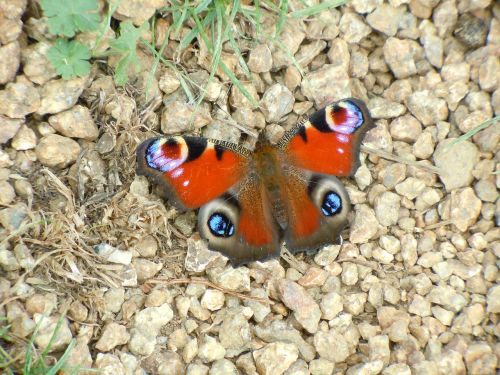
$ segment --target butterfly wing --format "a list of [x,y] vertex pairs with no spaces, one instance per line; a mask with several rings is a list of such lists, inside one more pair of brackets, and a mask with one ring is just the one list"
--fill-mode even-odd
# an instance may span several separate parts
[[167,138],[163,137],[153,138],[145,141],[137,148],[137,174],[144,175],[152,180],[159,186],[163,196],[168,199],[177,207],[181,209],[195,209],[220,196],[234,186],[242,179],[248,168],[248,159],[242,152],[238,152],[236,145],[209,140],[199,137],[188,137],[176,136]]
[[339,176],[347,176],[353,174],[359,165],[359,150],[361,142],[366,132],[374,125],[366,105],[358,99],[346,99],[327,106],[310,116],[308,120],[300,123],[285,134],[276,147],[283,150],[290,164],[306,170],[318,173]]
[[163,196],[168,199],[179,209],[195,209],[201,207],[198,217],[198,229],[203,238],[208,240],[210,249],[219,251],[230,258],[235,263],[243,263],[279,254],[279,235],[276,224],[271,213],[264,189],[257,179],[252,176],[248,155],[234,144],[197,137],[186,137],[177,136],[168,138],[160,137],[147,140],[137,148],[137,174],[147,176],[159,186]]
[[280,249],[278,225],[272,215],[270,203],[265,190],[260,182],[252,176],[248,176],[237,188],[212,201],[201,208],[198,217],[198,229],[201,235],[208,240],[210,248],[221,252],[232,260],[232,264],[237,265],[258,260],[262,260],[279,255]]
[[366,132],[374,125],[365,103],[355,99],[347,99],[330,105],[315,113],[306,121],[299,124],[284,135],[278,146],[283,152],[284,176],[284,201],[287,208],[288,225],[285,231],[285,239],[289,250],[294,251],[317,248],[322,245],[336,242],[341,232],[348,222],[347,217],[350,210],[350,203],[348,195],[342,184],[335,176],[347,176],[353,174],[359,165],[359,152],[360,144]]

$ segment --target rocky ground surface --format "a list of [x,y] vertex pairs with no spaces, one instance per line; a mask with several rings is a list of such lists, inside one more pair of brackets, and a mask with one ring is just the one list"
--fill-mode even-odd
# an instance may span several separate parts
[[[14,342],[8,348],[12,354],[22,353],[37,324],[41,321],[34,345],[43,351],[59,318],[67,312],[51,351],[56,358],[72,339],[77,339],[68,364],[100,369],[105,374],[366,374],[494,374],[500,361],[500,295],[499,274],[500,242],[499,159],[500,123],[494,124],[452,147],[453,140],[500,112],[500,5],[490,0],[357,0],[308,20],[287,19],[280,39],[289,55],[271,41],[240,41],[254,79],[243,84],[261,106],[255,108],[222,73],[216,74],[199,109],[189,103],[174,72],[162,67],[147,84],[153,57],[141,49],[142,68],[125,88],[115,87],[110,72],[117,60],[96,61],[90,76],[63,81],[46,60],[50,40],[45,21],[25,0],[0,1],[0,316],[6,316]],[[178,213],[152,193],[147,180],[134,174],[136,144],[156,132],[168,134],[187,132],[239,142],[243,133],[250,145],[261,130],[277,140],[288,127],[327,102],[351,96],[366,100],[377,126],[367,134],[361,166],[353,178],[343,179],[353,203],[353,213],[343,246],[329,245],[316,253],[233,268],[219,253],[210,252],[195,233],[195,212]],[[189,48],[178,61],[193,82],[205,83],[210,63],[203,49]],[[122,0],[115,17],[140,22],[151,17],[164,1]],[[239,78],[245,79],[229,46],[221,57]],[[262,32],[270,34],[276,20],[264,10]],[[164,53],[170,60],[180,41],[172,39]],[[169,18],[156,22],[159,45]],[[288,58],[293,54],[304,75]],[[83,32],[81,41],[93,39]]]

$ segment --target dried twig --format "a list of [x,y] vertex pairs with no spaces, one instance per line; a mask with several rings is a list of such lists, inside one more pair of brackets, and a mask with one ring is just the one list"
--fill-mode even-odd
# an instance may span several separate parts
[[188,284],[192,283],[205,285],[212,288],[220,291],[224,293],[241,299],[250,300],[266,304],[274,305],[274,302],[270,300],[258,297],[250,296],[237,292],[232,291],[224,288],[205,279],[195,278],[187,279],[189,278],[183,278],[171,279],[159,277],[157,278],[148,280],[142,285],[146,288],[148,288],[148,284],[162,284],[166,285],[183,284]]
[[385,159],[395,161],[400,163],[409,165],[426,170],[433,173],[441,175],[445,173],[438,167],[431,165],[420,164],[418,161],[408,159],[386,152],[382,150],[375,149],[365,145],[361,145],[361,151],[375,155],[376,155]]

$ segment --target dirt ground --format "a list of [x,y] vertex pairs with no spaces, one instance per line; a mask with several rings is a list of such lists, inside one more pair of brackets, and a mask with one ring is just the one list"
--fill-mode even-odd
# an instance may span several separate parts
[[[64,366],[60,373],[92,373],[87,369],[98,369],[104,374],[296,374],[413,374],[424,375],[497,374],[500,359],[500,202],[499,198],[500,176],[500,4],[490,0],[357,0],[304,19],[287,15],[278,38],[271,38],[280,17],[270,6],[263,5],[260,34],[245,19],[236,18],[234,34],[251,76],[246,75],[229,41],[223,44],[221,59],[253,98],[251,102],[220,68],[210,81],[210,55],[200,38],[179,51],[180,41],[196,24],[187,21],[179,35],[171,35],[163,54],[168,66],[161,62],[154,72],[155,58],[145,44],[137,48],[140,70],[129,69],[130,81],[121,87],[112,80],[118,57],[94,58],[90,75],[62,80],[46,57],[53,39],[36,0],[1,0],[0,5],[0,341],[0,373],[21,373],[28,356],[43,359],[51,366],[63,356]],[[135,175],[135,151],[141,141],[158,134],[194,134],[253,146],[260,131],[274,141],[299,120],[328,103],[351,96],[365,101],[377,125],[365,137],[360,167],[352,178],[342,178],[353,204],[342,246],[329,245],[312,254],[284,252],[281,258],[234,268],[222,255],[208,250],[196,231],[196,211],[180,212],[161,199],[146,178]],[[175,2],[159,0],[122,0],[112,22],[131,20],[137,25],[154,17],[155,47],[159,50],[173,16],[160,8]],[[76,38],[85,44],[95,40],[95,35],[83,31]],[[289,12],[303,9],[302,1],[289,1]],[[203,102],[196,106],[195,100],[206,85]],[[489,120],[479,133],[471,133],[477,126]],[[244,6],[255,9],[253,2],[245,0]],[[101,41],[105,46],[112,32]]]

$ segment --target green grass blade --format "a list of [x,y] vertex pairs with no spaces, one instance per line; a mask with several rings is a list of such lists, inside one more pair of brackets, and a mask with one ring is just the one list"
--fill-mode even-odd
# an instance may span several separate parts
[[323,11],[340,6],[345,4],[350,0],[328,0],[320,3],[316,5],[310,6],[304,8],[290,13],[291,17],[300,19],[309,17],[317,14]]
[[223,61],[220,61],[220,66],[224,73],[228,76],[231,81],[240,91],[252,104],[255,108],[259,107],[259,103],[252,97],[248,91],[243,85],[237,78],[234,74],[227,66]]
[[281,32],[284,26],[288,12],[288,0],[281,0],[279,8],[279,11],[278,20],[276,24],[275,34],[275,38],[277,38]]
[[500,116],[497,116],[483,122],[471,130],[467,132],[450,143],[447,147],[447,149],[451,149],[453,147],[457,144],[466,140],[472,137],[479,132],[485,129],[496,122],[500,121]]
[[74,348],[76,345],[76,339],[73,338],[70,342],[62,356],[59,359],[56,363],[46,374],[47,375],[56,375],[58,371],[62,368],[68,359],[71,352]]

